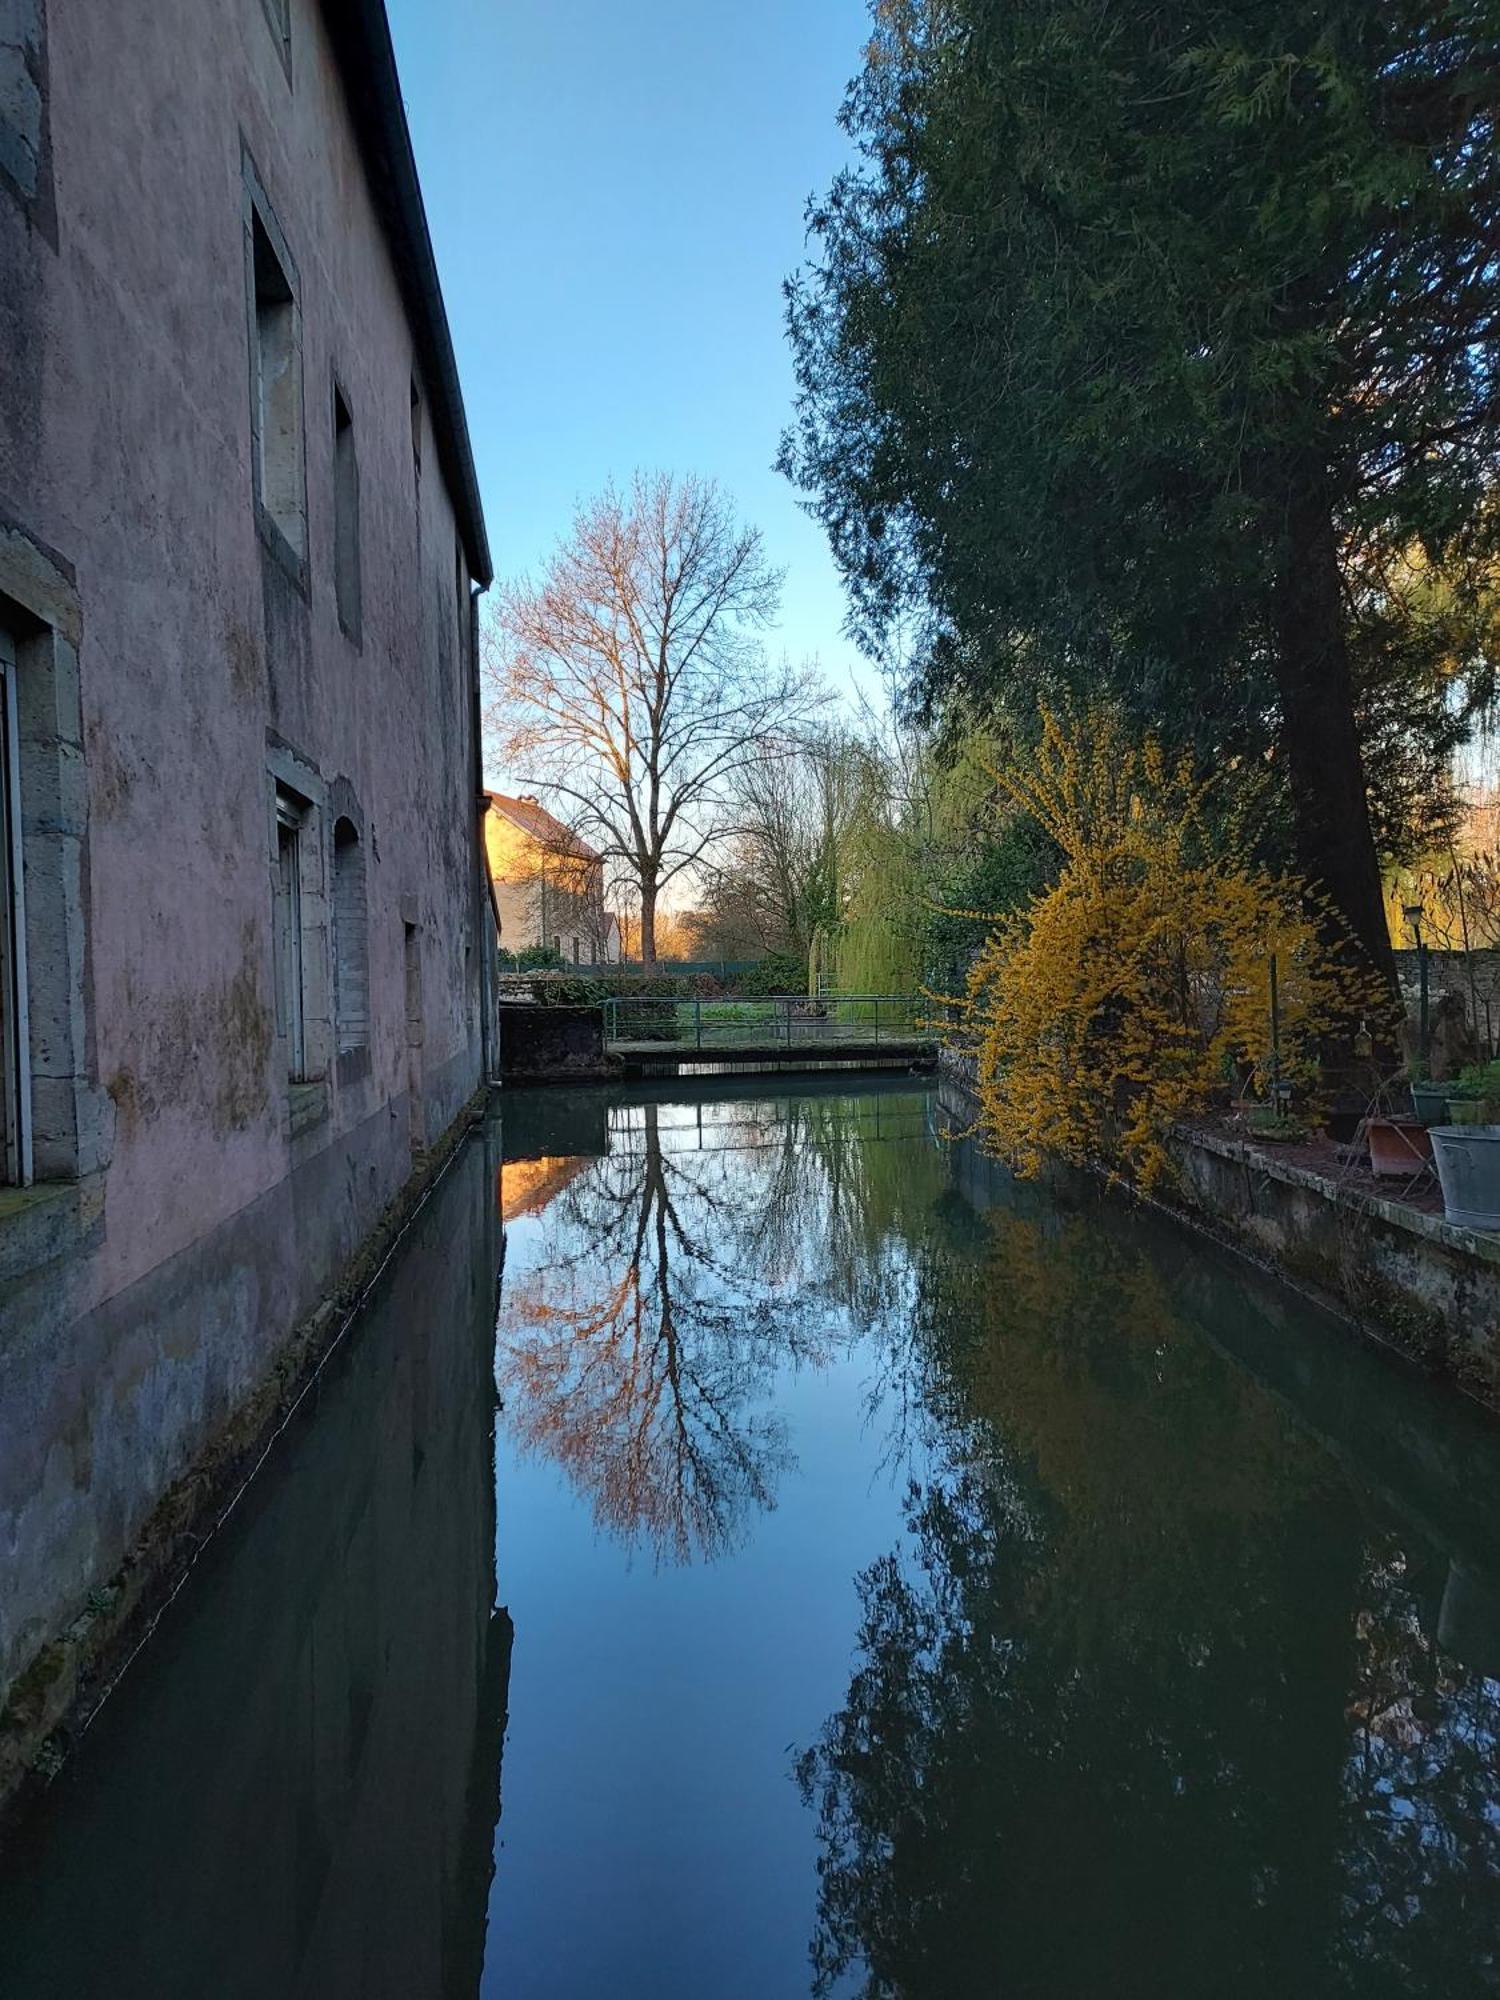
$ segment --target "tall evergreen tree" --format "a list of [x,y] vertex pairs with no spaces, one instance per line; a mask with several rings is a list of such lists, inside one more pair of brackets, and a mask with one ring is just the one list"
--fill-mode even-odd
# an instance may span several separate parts
[[1500,83],[1500,0],[875,0],[873,37],[842,114],[859,156],[810,214],[818,258],[789,288],[789,323],[801,392],[781,462],[811,495],[851,589],[856,634],[877,650],[919,619],[919,691],[929,699],[1064,687],[1104,693],[1218,756],[1273,748],[1285,771],[1298,857],[1377,961],[1389,963],[1349,644],[1359,575],[1375,551],[1417,546],[1427,560],[1469,566],[1494,556],[1495,510],[1482,504],[1500,449],[1494,368],[1500,323],[1500,173],[1493,142]]

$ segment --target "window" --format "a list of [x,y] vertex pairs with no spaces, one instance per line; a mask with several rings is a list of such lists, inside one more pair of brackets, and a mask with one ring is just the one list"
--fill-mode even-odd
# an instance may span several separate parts
[[260,516],[300,568],[305,556],[305,486],[299,327],[294,282],[289,259],[258,200],[252,197],[250,211],[252,310],[252,435],[255,490]]
[[368,932],[364,851],[355,825],[345,816],[335,822],[333,840],[333,900],[336,1050],[342,1056],[366,1047],[369,1041]]
[[33,1176],[22,863],[20,842],[19,757],[15,644],[11,633],[0,627],[0,875],[0,1041],[0,1178],[11,1184],[28,1184]]
[[425,1040],[420,928],[412,918],[403,918],[407,1059],[408,1133],[412,1154],[417,1157],[426,1150],[426,1136],[424,1050]]
[[422,467],[422,412],[421,397],[414,375],[410,384],[410,409],[411,443],[414,477],[419,486]]
[[361,582],[359,504],[359,478],[353,422],[342,392],[335,383],[333,395],[334,545],[334,574],[339,623],[346,634],[358,644],[361,634]]
[[49,552],[15,528],[0,534],[0,1180],[22,1183],[77,1180],[98,1172],[111,1158],[116,1109],[100,1084],[93,1028],[93,985],[87,971],[85,942],[89,934],[88,801],[76,644],[83,613],[72,579],[56,566]]
[[303,1081],[306,1073],[305,982],[303,915],[303,871],[307,811],[304,804],[279,786],[276,791],[275,966],[278,1034],[284,1038],[289,1079]]
[[572,938],[572,954],[573,962],[576,966],[580,963],[581,953],[581,945],[579,937],[575,934]]

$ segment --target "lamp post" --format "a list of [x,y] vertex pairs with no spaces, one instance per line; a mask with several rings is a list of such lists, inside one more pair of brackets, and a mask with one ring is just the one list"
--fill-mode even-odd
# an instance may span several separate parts
[[1273,952],[1269,958],[1269,990],[1272,1070],[1271,1099],[1276,1114],[1281,1117],[1289,1117],[1292,1092],[1291,1081],[1282,1077],[1281,1064],[1278,958]]
[[1422,903],[1403,905],[1403,915],[1411,931],[1418,957],[1419,995],[1419,1033],[1418,1046],[1420,1059],[1426,1064],[1429,1053],[1429,979],[1428,948],[1421,934]]

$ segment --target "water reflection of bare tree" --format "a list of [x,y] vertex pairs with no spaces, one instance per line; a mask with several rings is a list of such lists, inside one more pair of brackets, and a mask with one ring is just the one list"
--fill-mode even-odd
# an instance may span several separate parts
[[793,1462],[785,1420],[769,1403],[776,1375],[790,1363],[822,1364],[844,1328],[799,1240],[792,1209],[806,1217],[818,1191],[805,1174],[788,1177],[758,1121],[709,1146],[657,1105],[646,1105],[622,1114],[609,1152],[563,1189],[541,1220],[542,1238],[526,1268],[507,1282],[497,1373],[512,1437],[556,1459],[593,1503],[600,1523],[665,1560],[717,1555],[735,1543],[749,1514],[774,1505],[778,1481]]

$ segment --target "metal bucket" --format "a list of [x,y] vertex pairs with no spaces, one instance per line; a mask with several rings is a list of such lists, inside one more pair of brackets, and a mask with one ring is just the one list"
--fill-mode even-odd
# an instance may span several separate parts
[[1447,1220],[1460,1226],[1480,1231],[1500,1231],[1500,1125],[1447,1125],[1430,1128]]

